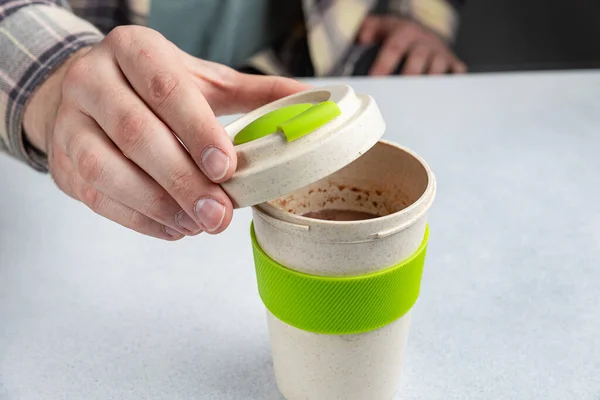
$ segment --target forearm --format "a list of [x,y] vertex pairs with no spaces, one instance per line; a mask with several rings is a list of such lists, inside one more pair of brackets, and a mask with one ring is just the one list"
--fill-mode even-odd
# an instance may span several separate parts
[[[0,147],[39,171],[47,170],[47,162],[44,156],[45,144],[43,138],[53,120],[53,104],[57,104],[56,96],[60,96],[60,68],[72,55],[80,50],[100,41],[103,37],[94,26],[72,14],[68,9],[68,4],[64,1],[0,1],[0,143]],[[23,128],[24,122],[30,132],[26,137]],[[26,108],[35,112],[28,112],[27,121],[24,120]]]

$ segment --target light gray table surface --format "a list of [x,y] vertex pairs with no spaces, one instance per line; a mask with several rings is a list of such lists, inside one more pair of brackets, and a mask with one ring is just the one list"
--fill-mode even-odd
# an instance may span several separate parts
[[[600,72],[581,72],[415,79],[353,80],[349,84],[376,97],[388,125],[385,138],[407,145],[429,161],[438,178],[438,196],[429,216],[432,231],[421,295],[415,307],[408,354],[398,399],[600,399]],[[54,188],[48,176],[35,173],[7,157],[0,156],[0,400],[139,399],[281,400],[274,381],[263,308],[257,293],[248,233],[250,210],[237,211],[230,229],[218,237],[200,236],[170,244],[141,236],[98,217]]]

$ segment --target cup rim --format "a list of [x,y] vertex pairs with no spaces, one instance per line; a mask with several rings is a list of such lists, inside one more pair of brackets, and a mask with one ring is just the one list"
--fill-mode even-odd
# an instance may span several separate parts
[[390,141],[381,139],[375,145],[382,144],[393,147],[406,153],[414,158],[422,165],[426,172],[428,181],[424,191],[418,199],[408,206],[396,212],[386,215],[374,218],[364,220],[344,221],[339,221],[325,220],[307,217],[289,212],[273,205],[270,201],[253,206],[268,215],[272,216],[276,215],[285,216],[287,221],[298,225],[313,225],[318,224],[324,227],[343,226],[364,226],[375,223],[383,223],[403,216],[412,212],[420,207],[422,208],[409,222],[418,219],[423,213],[427,211],[434,200],[436,189],[436,183],[435,176],[428,163],[420,156],[415,152],[408,148]]

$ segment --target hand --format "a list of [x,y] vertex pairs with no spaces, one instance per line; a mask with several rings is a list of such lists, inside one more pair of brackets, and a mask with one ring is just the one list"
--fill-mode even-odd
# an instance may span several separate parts
[[201,232],[218,233],[227,228],[232,216],[232,203],[218,184],[229,179],[236,169],[236,153],[232,143],[215,115],[250,111],[264,104],[305,89],[304,85],[291,79],[241,74],[225,66],[197,59],[183,52],[157,32],[144,27],[128,26],[115,29],[99,44],[79,52],[53,74],[34,95],[25,112],[24,126],[30,141],[48,154],[50,171],[58,187],[72,197],[83,202],[94,211],[118,223],[141,233],[168,240],[174,240]]
[[369,73],[371,75],[391,75],[401,62],[405,60],[402,73],[408,75],[457,73],[466,73],[466,66],[452,52],[439,36],[411,20],[394,16],[381,16],[371,15],[365,19],[359,33],[359,41],[366,45],[382,41],[382,47]]

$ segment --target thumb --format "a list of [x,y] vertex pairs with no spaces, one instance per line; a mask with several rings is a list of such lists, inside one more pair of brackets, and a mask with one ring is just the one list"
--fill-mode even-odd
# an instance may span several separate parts
[[265,76],[239,73],[236,79],[234,87],[228,93],[230,97],[229,102],[232,108],[228,112],[247,112],[284,97],[309,89],[310,85],[298,81],[290,78],[274,76]]
[[196,58],[184,53],[183,59],[192,75],[196,84],[200,89],[216,115],[221,115],[247,112],[278,99],[310,88],[311,86],[292,79],[283,77],[255,75],[240,73],[230,68],[220,64]]

